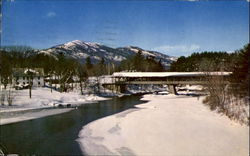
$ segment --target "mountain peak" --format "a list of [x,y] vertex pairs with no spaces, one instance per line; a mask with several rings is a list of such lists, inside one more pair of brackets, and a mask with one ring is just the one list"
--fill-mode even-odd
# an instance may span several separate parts
[[63,45],[68,47],[69,46],[77,45],[81,45],[85,42],[83,42],[79,40],[73,40],[75,41],[71,41],[64,44]]
[[79,40],[75,40],[68,42],[64,44],[63,45],[67,47],[76,46],[77,45],[82,46],[86,48],[90,47],[97,48],[101,45],[100,44],[93,42],[86,42]]
[[75,43],[76,43],[80,44],[84,42],[80,40],[74,40],[70,42]]
[[168,68],[170,63],[173,62],[172,58],[167,55],[161,53],[145,50],[141,48],[135,46],[131,46],[116,48],[114,48],[103,45],[93,42],[86,42],[78,40],[74,40],[42,51],[39,52],[49,55],[53,55],[56,57],[58,53],[63,53],[65,56],[74,58],[78,60],[83,63],[84,63],[87,57],[91,57],[91,61],[93,61],[93,63],[98,63],[103,57],[106,63],[110,62],[117,63],[118,63],[125,59],[130,57],[136,54],[140,50],[142,51],[142,55],[146,57],[151,56],[157,60],[161,60],[162,64],[167,68]]

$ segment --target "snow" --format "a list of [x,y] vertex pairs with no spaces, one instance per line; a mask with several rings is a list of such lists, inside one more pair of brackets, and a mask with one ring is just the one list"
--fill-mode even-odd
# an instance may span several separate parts
[[172,61],[177,61],[178,59],[178,57],[171,56],[169,59]]
[[94,50],[92,51],[97,52],[97,49],[95,48],[91,48],[91,50]]
[[71,48],[73,46],[78,45],[82,46],[86,49],[89,47],[94,47],[92,49],[96,51],[95,47],[96,48],[99,48],[99,44],[97,43],[85,42],[78,40],[73,40],[75,41],[68,42],[64,44],[65,48],[68,49],[66,48]]
[[[9,113],[13,113],[23,111],[39,109],[44,108],[51,108],[60,105],[64,105],[71,104],[71,106],[75,106],[87,103],[89,103],[102,100],[106,100],[109,98],[105,98],[97,96],[92,94],[88,95],[81,95],[77,92],[61,93],[57,91],[53,90],[51,94],[51,92],[49,88],[33,88],[32,91],[32,97],[30,100],[29,95],[29,91],[28,89],[22,90],[18,90],[14,91],[14,97],[12,106],[8,106],[7,102],[5,100],[5,104],[4,106],[0,106],[0,114],[8,112]],[[31,119],[28,117],[24,116],[20,116],[20,119],[14,119],[12,118],[4,119],[4,123],[9,123],[12,121],[22,121],[27,119]],[[32,114],[32,119],[36,117],[34,116],[41,117],[46,116],[47,111],[45,114],[46,115]],[[58,113],[58,112],[57,108],[56,110],[50,112],[49,114]],[[1,116],[1,125],[3,122],[3,117]],[[61,112],[66,112],[64,111],[58,111]]]
[[85,53],[79,52],[77,55],[81,57],[85,58],[89,57],[89,55]]
[[78,45],[83,46],[86,50],[88,47],[88,45],[87,45],[83,42],[79,40],[73,40],[75,41],[68,42],[64,44],[63,45],[64,48],[67,49],[71,49],[73,46]]
[[100,51],[105,52],[107,53],[108,52],[104,49],[100,49]]
[[121,61],[126,59],[126,58],[121,56],[115,55],[113,58],[113,60],[117,61]]
[[99,83],[102,84],[111,83],[115,83],[115,81],[111,75],[103,75],[99,77]]
[[55,104],[59,104],[68,103],[75,105],[96,100],[104,100],[107,98],[100,97],[93,95],[81,95],[78,93],[72,92],[66,93],[62,93],[53,90],[51,94],[51,92],[49,88],[33,88],[32,91],[32,97],[30,100],[29,95],[29,90],[27,89],[15,91],[17,92],[13,101],[13,107],[7,107],[1,108],[0,112],[13,111],[21,107],[23,109],[31,109],[44,107],[48,107],[55,106]]
[[199,90],[199,91],[203,90],[204,87],[201,85],[186,85],[182,87],[179,87],[179,89],[188,90]]
[[193,155],[212,156],[220,156],[225,155],[229,156],[242,155],[248,155],[249,151],[249,127],[237,123],[231,120],[227,117],[211,111],[201,103],[204,97],[194,97],[170,95],[146,95],[141,99],[149,102],[136,106],[136,108],[127,110],[123,112],[94,121],[84,127],[79,133],[79,137],[77,140],[83,152],[89,155],[173,155],[182,155],[189,156]]
[[117,77],[162,77],[179,76],[205,76],[209,74],[210,75],[222,75],[226,76],[231,74],[233,72],[116,72],[112,74],[114,75],[112,76]]
[[[154,54],[144,50],[141,50],[141,51],[143,55],[156,56]],[[135,51],[133,52],[138,53],[139,51],[139,49],[131,47],[132,46],[127,47],[132,51]]]
[[101,60],[102,59],[98,56],[93,56],[93,58],[97,60]]
[[99,43],[86,42],[86,44],[90,46],[95,48],[99,48]]
[[33,73],[34,74],[40,74],[36,71],[31,69],[25,69],[24,73],[27,74],[29,72]]
[[37,111],[25,113],[23,114],[19,114],[11,113],[11,117],[5,118],[1,118],[0,122],[0,126],[1,125],[7,124],[14,123],[22,121],[30,120],[43,117],[59,114],[68,112],[74,109],[72,108],[65,108],[63,109],[45,109],[39,110],[37,113]]

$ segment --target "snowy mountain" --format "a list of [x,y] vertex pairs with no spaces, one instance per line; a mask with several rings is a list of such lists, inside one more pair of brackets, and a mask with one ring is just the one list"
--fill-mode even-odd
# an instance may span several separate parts
[[170,68],[169,67],[172,62],[177,60],[177,57],[170,56],[160,53],[161,52],[151,51],[145,50],[138,47],[133,46],[129,46],[127,47],[117,48],[117,50],[122,51],[124,53],[131,53],[132,51],[133,55],[137,53],[138,53],[139,49],[141,51],[143,56],[146,57],[152,57],[156,60],[158,61],[161,60],[161,62],[166,68]]
[[106,61],[104,62],[109,62],[118,63],[127,58],[133,55],[134,55],[140,50],[142,51],[142,55],[146,57],[153,57],[157,60],[161,60],[162,64],[167,68],[169,67],[170,63],[176,60],[176,57],[171,57],[167,55],[154,51],[150,51],[144,50],[140,48],[131,46],[127,47],[113,48],[103,45],[96,43],[85,42],[77,40],[69,42],[52,47],[51,48],[39,51],[39,53],[47,54],[49,55],[56,56],[61,53],[68,57],[71,57],[76,59],[83,63],[84,63],[86,58],[90,57],[92,62],[95,63],[99,62],[102,58]]

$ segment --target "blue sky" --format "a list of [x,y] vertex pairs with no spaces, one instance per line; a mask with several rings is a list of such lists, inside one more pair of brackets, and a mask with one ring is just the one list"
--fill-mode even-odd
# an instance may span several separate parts
[[48,48],[52,46],[74,40],[78,40],[101,43],[109,46],[118,47],[131,45],[140,47],[149,50],[156,50],[174,56],[188,55],[193,52],[206,51],[232,51],[241,48],[249,42],[249,3],[245,0],[229,0],[197,1],[193,0],[185,1],[170,1],[158,0],[154,1],[134,0],[110,0],[108,1],[94,0],[14,0],[4,0],[3,5],[3,28],[2,45],[28,45],[37,48]]

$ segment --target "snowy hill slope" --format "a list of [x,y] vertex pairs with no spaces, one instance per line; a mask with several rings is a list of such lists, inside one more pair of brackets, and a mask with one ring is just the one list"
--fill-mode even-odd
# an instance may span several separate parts
[[65,55],[66,56],[71,57],[78,60],[83,63],[84,63],[86,58],[90,57],[92,62],[95,63],[99,62],[102,58],[106,61],[105,62],[119,63],[123,60],[134,55],[140,50],[142,51],[142,55],[146,57],[153,57],[157,60],[161,60],[162,64],[167,68],[169,67],[170,63],[176,60],[176,57],[171,57],[167,55],[157,52],[144,50],[140,48],[131,46],[127,47],[113,48],[103,45],[96,43],[85,42],[77,40],[69,42],[52,47],[51,48],[39,51],[39,53],[42,53],[55,56],[61,53]]
[[154,59],[158,61],[161,60],[161,63],[167,68],[169,67],[172,62],[177,60],[177,57],[170,56],[160,53],[161,52],[151,51],[145,50],[138,47],[130,46],[126,47],[118,48],[117,49],[126,53],[127,51],[127,53],[132,52],[135,54],[136,52],[137,54],[140,49],[141,51],[143,56],[146,57],[151,57],[156,58]]

